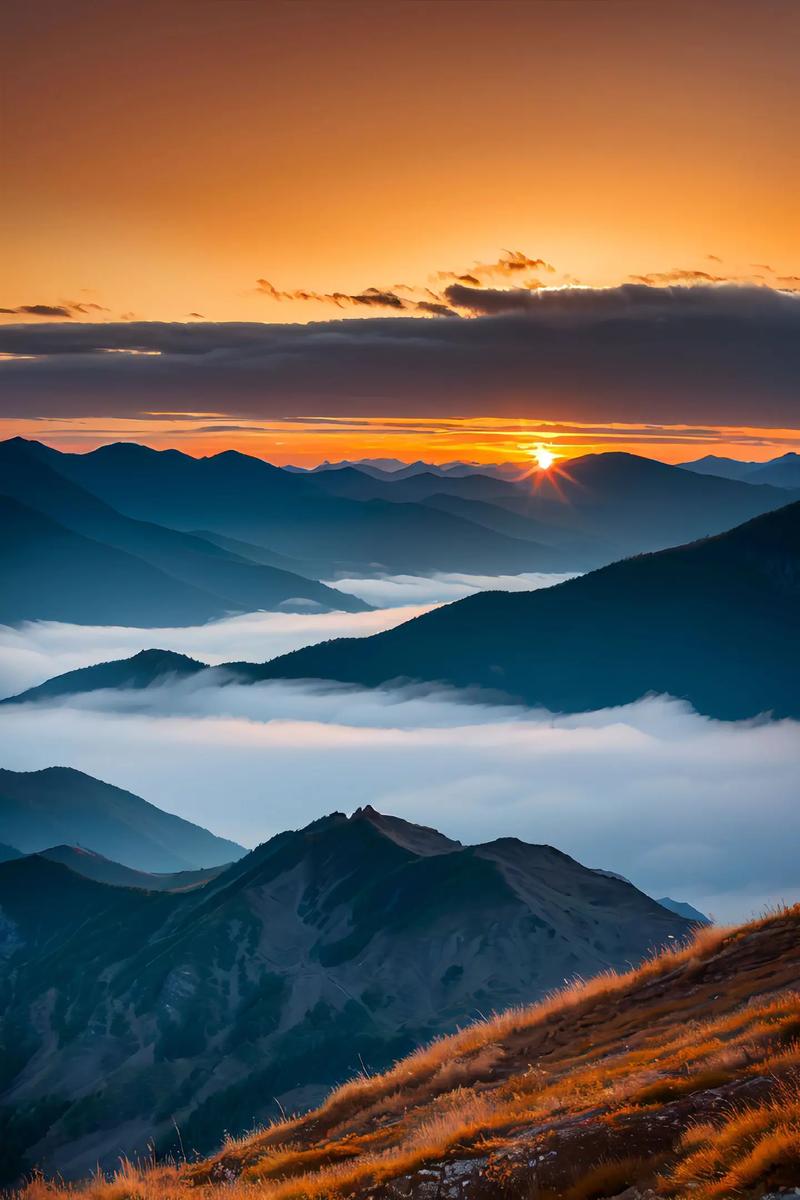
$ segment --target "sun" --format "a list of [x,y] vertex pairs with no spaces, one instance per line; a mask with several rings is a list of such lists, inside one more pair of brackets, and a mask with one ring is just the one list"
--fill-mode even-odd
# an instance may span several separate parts
[[553,452],[545,447],[539,447],[532,451],[532,456],[541,470],[548,470],[553,464],[556,457]]

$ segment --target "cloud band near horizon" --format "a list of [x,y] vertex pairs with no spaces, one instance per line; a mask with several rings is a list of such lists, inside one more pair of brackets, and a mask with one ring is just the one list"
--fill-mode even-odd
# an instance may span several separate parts
[[305,324],[124,322],[99,324],[66,322],[0,326],[0,417],[133,417],[165,409],[245,417],[340,414],[375,416],[444,416],[497,415],[583,421],[641,421],[794,426],[800,413],[800,295],[758,286],[657,286],[630,284],[608,289],[501,289],[453,284],[445,292],[472,318],[383,316]]

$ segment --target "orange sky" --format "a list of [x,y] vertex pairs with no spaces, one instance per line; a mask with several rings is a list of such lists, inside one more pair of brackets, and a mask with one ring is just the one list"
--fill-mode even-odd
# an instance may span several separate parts
[[[441,289],[440,272],[467,272],[516,248],[550,265],[513,279],[524,284],[614,286],[640,276],[691,282],[692,275],[800,289],[797,47],[800,43],[800,5],[793,0],[524,0],[369,0],[267,0],[43,1],[6,7],[0,53],[2,108],[14,116],[2,123],[1,323],[39,320],[12,310],[29,305],[67,306],[76,321],[306,321],[374,315],[373,310],[270,297],[262,279],[281,292],[362,293],[369,288]],[[413,421],[406,430],[382,421],[339,427],[240,421],[180,420],[46,420],[1,421],[2,429],[83,447],[122,435],[204,454],[230,444],[281,462],[391,454],[403,457],[496,459],[524,455],[529,440],[546,442],[552,431],[464,420],[446,431]],[[635,424],[618,433],[581,429],[555,438],[565,454],[621,446],[674,461],[709,451],[763,459],[797,445],[792,429],[648,432]],[[509,286],[502,277],[485,277],[490,286]]]
[[0,420],[0,438],[19,436],[40,440],[65,451],[84,452],[109,442],[134,440],[158,449],[176,448],[198,457],[233,448],[280,465],[312,466],[327,460],[396,457],[408,462],[423,459],[437,464],[457,460],[481,462],[530,461],[540,447],[548,448],[560,461],[586,453],[621,450],[675,463],[693,460],[709,453],[760,462],[793,450],[800,451],[800,429],[764,429],[745,427],[696,428],[681,426],[660,428],[640,425],[596,426],[487,418],[455,420],[379,419],[328,419],[322,424],[299,420],[276,422],[238,422],[233,428],[228,417],[200,416],[192,418],[135,421],[126,419],[48,421]]
[[331,314],[328,305],[278,304],[255,291],[264,276],[280,289],[347,290],[424,282],[439,269],[464,270],[513,246],[553,263],[558,275],[594,285],[617,283],[632,275],[688,268],[752,277],[762,263],[780,275],[800,274],[797,226],[800,162],[796,149],[800,6],[790,0],[671,0],[670,4],[609,0],[362,3],[178,0],[113,3],[46,0],[36,5],[11,4],[4,11],[2,85],[13,118],[3,126],[4,216],[0,229],[4,306],[89,302],[109,311],[100,317],[181,320],[196,312],[212,320],[308,320]]

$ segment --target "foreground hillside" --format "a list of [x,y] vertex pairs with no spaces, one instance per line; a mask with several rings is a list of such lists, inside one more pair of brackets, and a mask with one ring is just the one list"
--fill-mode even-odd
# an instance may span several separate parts
[[[703,929],[689,947],[673,950],[622,976],[608,975],[565,991],[532,1008],[513,1010],[420,1050],[381,1076],[364,1075],[339,1089],[316,1111],[227,1144],[211,1160],[139,1171],[128,1166],[112,1183],[97,1178],[79,1192],[93,1200],[171,1200],[256,1196],[263,1200],[314,1200],[342,1198],[477,1200],[492,1197],[580,1200],[603,1197],[729,1200],[733,1197],[760,1197],[800,1183],[800,907],[734,930]],[[36,1183],[26,1191],[27,1200],[38,1200],[61,1189]]]
[[98,883],[40,855],[0,864],[0,1182],[10,1182],[34,1164],[75,1177],[116,1164],[119,1153],[144,1154],[152,1141],[161,1152],[182,1144],[202,1153],[280,1112],[308,1108],[360,1068],[383,1069],[405,1053],[486,1013],[539,998],[568,979],[640,961],[654,948],[686,937],[693,925],[621,880],[583,866],[555,849],[506,839],[470,847],[367,807],[349,818],[340,813],[275,837],[202,886],[174,893]]

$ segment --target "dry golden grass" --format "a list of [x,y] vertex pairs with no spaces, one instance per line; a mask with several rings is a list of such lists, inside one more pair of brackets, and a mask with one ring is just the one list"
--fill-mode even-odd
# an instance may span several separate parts
[[[227,1141],[218,1154],[198,1164],[137,1169],[127,1164],[113,1179],[94,1178],[76,1190],[87,1200],[186,1200],[189,1192],[204,1200],[242,1200],[323,1200],[385,1194],[388,1183],[433,1165],[474,1157],[488,1188],[510,1196],[588,1200],[621,1192],[632,1183],[648,1186],[667,1198],[690,1194],[697,1200],[756,1195],[766,1180],[800,1183],[800,906],[733,930],[702,929],[689,945],[671,949],[623,975],[608,974],[576,984],[534,1006],[512,1010],[417,1051],[382,1075],[362,1076],[336,1090],[316,1112],[271,1125],[251,1137]],[[36,1179],[21,1193],[20,1200],[63,1200],[64,1189]]]

